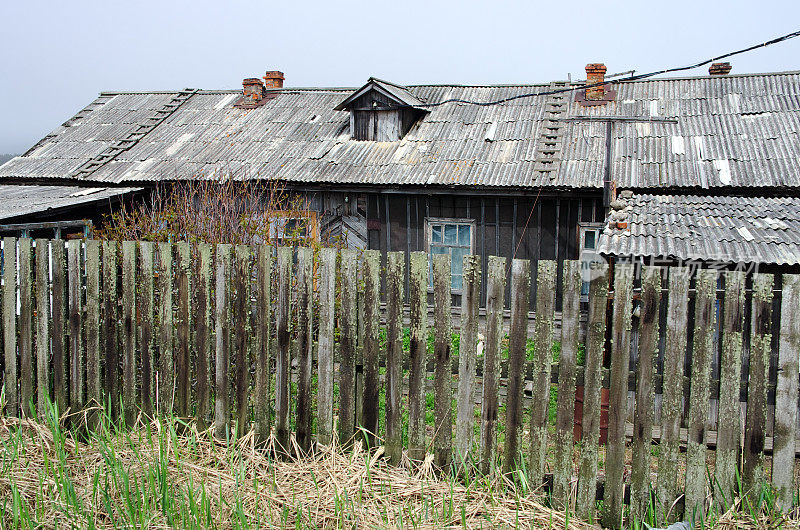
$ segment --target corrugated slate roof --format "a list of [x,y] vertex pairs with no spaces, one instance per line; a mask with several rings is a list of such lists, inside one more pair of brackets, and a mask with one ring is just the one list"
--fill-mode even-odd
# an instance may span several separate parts
[[[333,109],[355,90],[351,88],[317,89],[286,88],[257,109],[233,108],[240,91],[198,91],[137,143],[82,179],[88,182],[152,182],[161,180],[207,178],[230,173],[240,178],[272,178],[299,183],[535,187],[601,189],[605,151],[605,124],[570,121],[563,126],[556,170],[544,174],[535,168],[536,151],[548,119],[547,97],[528,97],[486,107],[453,102],[434,107],[398,142],[355,141],[350,138],[348,112]],[[617,100],[603,106],[581,107],[569,93],[567,109],[559,116],[614,116],[674,118],[678,123],[616,123],[613,140],[613,175],[620,187],[636,189],[658,188],[781,187],[800,188],[800,72],[620,82],[614,86]],[[0,168],[0,178],[76,178],[78,168],[155,117],[176,96],[177,92],[105,93],[29,151]],[[549,90],[549,85],[484,86],[424,85],[404,87],[404,94],[430,104],[453,98],[482,102]]]
[[620,256],[638,256],[684,260],[698,260],[737,263],[754,263],[788,265],[800,264],[800,198],[759,198],[735,196],[685,196],[640,194],[628,199],[628,229],[606,226],[598,242],[598,250],[601,254]]
[[94,203],[122,196],[139,190],[142,188],[92,188],[69,186],[4,185],[0,185],[0,221],[27,215],[46,212],[52,210],[84,204]]

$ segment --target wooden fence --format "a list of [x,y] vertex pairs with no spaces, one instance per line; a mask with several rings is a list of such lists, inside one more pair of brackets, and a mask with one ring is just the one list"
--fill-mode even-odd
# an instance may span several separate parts
[[[169,412],[195,419],[221,438],[254,430],[260,441],[273,434],[284,448],[293,430],[302,450],[337,439],[346,444],[356,436],[384,446],[387,457],[397,464],[404,450],[415,461],[430,453],[441,468],[475,462],[480,471],[526,472],[531,484],[551,483],[554,502],[573,505],[580,517],[593,518],[598,484],[603,484],[603,524],[618,527],[629,489],[631,513],[643,517],[651,502],[671,519],[700,514],[710,491],[716,503],[730,502],[740,474],[745,490],[767,479],[764,454],[771,455],[771,478],[783,507],[792,505],[797,422],[800,283],[797,276],[662,268],[622,264],[598,267],[590,284],[584,346],[579,345],[581,275],[578,261],[564,262],[561,334],[554,331],[556,263],[488,257],[487,278],[480,278],[481,257],[464,257],[458,348],[453,347],[449,256],[434,256],[429,279],[428,254],[411,253],[407,293],[404,253],[363,252],[199,244],[3,239],[2,330],[5,413],[30,415],[51,396],[63,412],[103,403],[130,422],[138,413]],[[610,394],[607,445],[599,446],[602,387]],[[774,405],[768,399],[770,356],[774,339],[778,341]],[[583,393],[580,440],[574,443],[576,385]],[[504,294],[509,280],[511,320],[507,338],[503,328]],[[482,280],[487,292],[484,324],[479,326],[479,304]],[[531,266],[538,267],[536,299],[529,301]],[[711,378],[711,357],[720,352],[720,378]],[[529,346],[528,310],[534,309],[533,352]],[[778,312],[772,315],[775,280],[780,284]],[[718,417],[708,415],[712,394],[719,401]],[[629,388],[635,389],[633,415],[628,414]],[[555,342],[561,343],[557,363],[551,352]],[[660,414],[654,415],[655,394],[660,395]],[[550,395],[557,388],[553,422]],[[409,333],[404,329],[404,311],[408,311]],[[739,398],[748,399],[744,416]]]

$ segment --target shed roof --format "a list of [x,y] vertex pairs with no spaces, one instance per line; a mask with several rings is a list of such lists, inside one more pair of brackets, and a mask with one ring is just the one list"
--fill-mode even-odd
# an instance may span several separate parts
[[81,205],[85,205],[118,198],[129,193],[137,191],[141,188],[92,188],[69,186],[4,185],[0,185],[0,220],[10,220],[18,217],[49,212]]
[[637,256],[675,260],[694,260],[711,262],[792,265],[800,264],[800,198],[772,197],[710,196],[685,196],[640,194],[629,199],[627,229],[606,226],[598,242],[598,250],[601,254],[616,256]]
[[[485,106],[453,102],[434,106],[441,101],[456,99],[486,103],[511,97],[549,91],[551,84],[476,86],[446,85],[389,86],[420,101],[430,112],[398,142],[357,141],[350,138],[348,112],[334,110],[355,88],[276,88],[277,96],[255,109],[234,108],[240,91],[106,92],[27,152],[0,168],[0,178],[59,179],[91,183],[135,183],[216,177],[223,173],[243,178],[266,178],[298,183],[399,186],[406,185],[579,189],[601,189],[605,154],[605,125],[599,122],[561,121],[554,136],[551,119],[580,116],[627,116],[641,118],[674,118],[678,123],[617,123],[614,129],[612,174],[619,187],[634,189],[671,188],[800,188],[800,72],[791,72],[618,82],[616,100],[604,106],[583,107],[575,101],[575,93],[522,98]],[[542,169],[541,158],[552,157],[548,172]],[[92,159],[102,161],[89,171],[85,169]],[[154,122],[158,124],[145,134],[138,133]]]

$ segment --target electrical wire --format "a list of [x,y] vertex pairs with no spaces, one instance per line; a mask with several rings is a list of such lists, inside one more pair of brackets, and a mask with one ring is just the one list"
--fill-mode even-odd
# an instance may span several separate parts
[[620,83],[624,81],[633,81],[640,80],[663,74],[694,69],[716,61],[782,42],[800,36],[800,30],[739,50],[723,54],[692,65],[669,68],[652,72],[597,83],[541,92],[520,94],[488,102],[480,102],[455,98],[447,99],[439,102],[418,104],[414,107],[435,107],[450,103],[459,103],[480,106],[491,106],[525,98],[553,95]]

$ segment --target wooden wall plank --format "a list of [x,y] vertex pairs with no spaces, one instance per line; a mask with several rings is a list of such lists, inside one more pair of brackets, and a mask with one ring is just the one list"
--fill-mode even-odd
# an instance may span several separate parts
[[4,390],[6,401],[6,414],[10,416],[18,416],[19,410],[17,352],[17,256],[17,239],[12,237],[4,237],[3,242],[3,309],[2,313],[3,321],[4,357]]
[[409,359],[409,389],[408,393],[409,411],[409,422],[408,433],[409,445],[408,454],[411,459],[419,461],[423,460],[426,452],[425,435],[425,391],[427,344],[427,335],[428,331],[427,318],[428,256],[422,252],[412,252],[410,256],[409,277],[410,328],[411,336]]
[[[102,392],[101,349],[100,333],[102,300],[100,288],[101,284],[101,242],[97,240],[87,240],[85,244],[86,258],[86,318],[85,322],[86,350],[86,398],[89,406],[95,407],[103,404]],[[90,417],[90,424],[95,425],[98,420],[98,414],[94,411]]]
[[226,440],[229,434],[228,430],[230,419],[230,389],[229,385],[230,351],[230,327],[231,323],[230,306],[231,295],[229,281],[231,273],[232,251],[232,244],[217,244],[216,249],[215,276],[215,382],[214,433],[217,439]]
[[183,418],[190,416],[192,379],[191,374],[191,293],[190,289],[191,259],[190,247],[188,242],[183,241],[175,244],[175,291],[177,295],[177,308],[175,326],[176,330],[175,341],[175,412]]
[[276,378],[275,403],[275,411],[276,439],[280,450],[284,452],[289,451],[289,419],[290,397],[291,357],[290,330],[289,331],[292,272],[292,249],[288,247],[280,247],[277,252],[278,282],[278,303],[276,319],[277,335]]
[[137,390],[136,385],[137,375],[136,313],[135,315],[137,286],[136,281],[137,245],[135,241],[123,241],[122,246],[122,368],[123,393],[122,397],[125,423],[130,426],[135,421],[137,414]]
[[137,320],[138,334],[137,338],[139,351],[141,380],[141,409],[148,417],[153,415],[156,398],[154,391],[155,387],[154,382],[153,322],[154,304],[154,243],[142,241],[139,245],[139,265],[137,277],[138,284],[137,305]]
[[748,401],[745,422],[742,480],[743,494],[757,496],[759,487],[764,478],[763,448],[766,435],[766,416],[768,375],[771,346],[771,318],[774,278],[772,274],[756,273],[753,277],[749,374],[748,393]]
[[319,309],[318,356],[318,424],[317,439],[320,444],[327,446],[333,442],[334,408],[334,332],[336,289],[336,268],[337,250],[330,248],[322,248],[320,252]]
[[173,301],[173,243],[158,243],[158,279],[159,301],[159,366],[158,370],[159,404],[161,413],[169,415],[173,412],[175,386],[174,363],[174,324]]
[[[103,264],[102,278],[103,306],[103,319],[101,333],[101,339],[103,346],[104,368],[104,401],[109,407],[108,411],[112,418],[117,418],[120,403],[119,380],[119,353],[117,325],[118,317],[118,280],[117,269],[118,265],[117,243],[113,241],[103,241],[102,246],[103,250],[102,254]],[[56,253],[59,248],[63,251],[63,243],[52,242],[54,261],[56,261]],[[56,306],[55,300],[56,286],[57,277],[54,272],[53,286],[54,296],[54,318]],[[54,343],[54,370],[56,363],[56,352]]]
[[307,452],[311,449],[312,441],[312,417],[313,411],[312,380],[313,356],[313,341],[312,337],[313,327],[312,299],[313,289],[313,250],[306,247],[298,247],[297,252],[297,326],[298,358],[297,362],[298,370],[296,425],[297,441],[300,449]]
[[213,384],[211,355],[212,329],[211,291],[213,250],[211,245],[206,243],[198,243],[194,249],[196,257],[193,274],[196,305],[194,313],[194,331],[195,373],[197,378],[195,415],[199,430],[206,430],[212,422],[211,409],[211,392]]
[[452,451],[452,404],[451,347],[452,343],[451,326],[451,258],[449,254],[433,255],[432,269],[433,273],[434,333],[434,360],[435,364],[434,385],[434,434],[433,438],[434,456],[434,462],[440,469],[446,469],[450,466]]
[[243,437],[249,431],[249,378],[251,361],[250,356],[250,297],[251,255],[250,247],[245,245],[235,245],[235,269],[232,281],[233,311],[232,316],[234,332],[234,360],[233,364],[235,376],[235,393],[237,438]]
[[379,435],[379,404],[380,388],[379,371],[380,352],[379,345],[380,323],[380,252],[376,250],[366,250],[363,255],[363,269],[362,276],[364,283],[363,314],[363,331],[360,335],[363,339],[363,365],[364,391],[362,397],[362,425],[365,430],[365,437],[368,447],[372,447],[376,444],[375,435]]
[[67,310],[66,283],[66,250],[64,240],[57,239],[51,242],[52,262],[52,310],[51,343],[53,362],[53,398],[57,406],[59,414],[63,414],[68,406],[68,389],[67,368],[68,358],[66,350],[66,332]]
[[661,296],[661,270],[657,267],[644,267],[642,271],[640,315],[639,324],[639,353],[637,367],[637,385],[635,403],[634,432],[632,449],[631,496],[631,515],[641,520],[645,519],[651,506],[651,448],[655,395],[653,382],[658,352],[659,332],[659,320]]
[[[546,461],[548,436],[547,425],[549,410],[550,376],[552,360],[553,326],[555,302],[557,264],[552,260],[540,260],[538,264],[534,337],[535,347],[533,365],[533,397],[531,411],[530,440],[529,480],[536,486],[542,483]],[[527,328],[527,314],[525,322],[520,324]]]
[[575,419],[576,369],[580,324],[580,301],[582,281],[579,261],[567,260],[563,262],[561,346],[558,369],[559,375],[556,426],[556,431],[553,443],[555,449],[553,495],[555,502],[561,507],[570,507],[570,496],[572,489],[574,423]]
[[[271,297],[272,285],[272,247],[265,245],[258,245],[256,252],[256,291],[255,295],[257,312],[255,320],[256,329],[254,334],[255,342],[254,420],[257,439],[259,444],[266,443],[270,434],[271,424],[270,412],[271,370],[271,325],[272,303]],[[199,276],[198,281],[202,283],[204,279]]]
[[33,314],[32,260],[33,256],[32,241],[29,237],[19,238],[18,250],[19,256],[19,319],[18,323],[19,339],[19,352],[20,402],[22,414],[27,417],[31,417],[32,409],[34,402],[34,378],[33,349],[34,345]]
[[[46,410],[48,400],[52,399],[50,379],[50,327],[51,323],[50,298],[50,252],[49,241],[45,239],[37,239],[35,252],[36,286],[36,363],[37,385],[37,409],[40,415]],[[91,285],[87,285],[87,289],[91,289]],[[97,266],[99,272],[99,262]]]
[[[523,414],[523,377],[526,354],[527,332],[527,322],[529,306],[530,280],[530,260],[513,259],[511,267],[511,305],[511,320],[509,332],[509,371],[507,385],[505,420],[505,437],[502,468],[504,474],[516,469],[520,462],[520,442]],[[537,471],[529,469],[529,474],[535,488],[541,483],[536,480]],[[533,462],[537,458],[532,456]]]
[[602,521],[604,527],[619,528],[622,523],[626,439],[625,438],[625,424],[627,405],[627,379],[629,367],[631,334],[632,290],[634,267],[630,264],[616,264],[614,278],[614,306],[612,330],[612,347],[608,434],[606,450],[606,477]]
[[578,487],[576,499],[576,513],[581,519],[592,522],[595,516],[596,483],[598,466],[601,407],[602,370],[606,339],[606,313],[608,301],[608,288],[609,276],[608,265],[603,264],[594,269],[590,279],[586,344],[585,349],[585,367],[581,445]]
[[483,474],[487,474],[495,469],[497,456],[497,424],[499,408],[499,394],[501,346],[503,335],[503,320],[505,284],[505,272],[506,258],[491,255],[488,260],[487,275],[486,316],[486,334],[482,388],[480,438],[480,469]]
[[357,350],[357,274],[358,268],[355,250],[342,250],[341,273],[339,296],[341,304],[341,312],[339,316],[340,338],[340,351],[339,414],[338,434],[340,443],[346,446],[351,444],[355,426],[355,374]]
[[742,346],[745,305],[745,273],[741,271],[726,271],[725,276],[724,317],[722,333],[719,412],[715,466],[715,480],[714,497],[716,505],[724,511],[732,505],[738,481],[737,477],[741,446],[741,419],[740,392],[742,361]]
[[800,320],[795,312],[800,308],[800,277],[796,274],[784,274],[782,280],[781,318],[776,397],[772,470],[772,483],[777,493],[777,506],[785,511],[791,510],[794,494],[794,478],[798,398],[798,352],[800,352]]
[[481,256],[471,255],[463,258],[463,283],[461,307],[461,322],[459,346],[459,363],[455,447],[457,463],[466,464],[472,460],[473,452],[473,436],[475,421],[475,403],[474,396],[476,375],[479,311],[481,288]]
[[84,381],[85,373],[83,359],[82,323],[83,317],[83,308],[81,292],[82,262],[81,256],[82,240],[72,240],[67,243],[68,267],[69,330],[69,357],[70,361],[69,382],[70,408],[73,413],[82,409],[84,402]]

